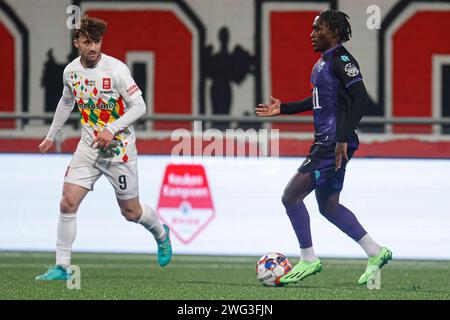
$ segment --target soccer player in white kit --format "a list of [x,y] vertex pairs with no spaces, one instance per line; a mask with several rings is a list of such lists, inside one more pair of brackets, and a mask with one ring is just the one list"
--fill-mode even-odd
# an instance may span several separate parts
[[134,81],[127,66],[120,61],[101,52],[102,39],[107,27],[106,21],[84,15],[81,20],[80,28],[73,31],[74,45],[79,51],[80,56],[67,65],[63,74],[64,90],[56,110],[52,124],[46,137],[39,146],[40,153],[47,153],[53,146],[53,141],[70,116],[74,105],[78,106],[82,128],[82,136],[65,174],[57,231],[56,264],[44,274],[37,277],[36,280],[67,280],[71,275],[66,271],[70,265],[72,246],[76,236],[76,213],[80,204],[88,192],[93,189],[94,184],[103,174],[115,188],[116,197],[122,214],[127,220],[141,224],[152,233],[157,243],[159,264],[164,267],[171,261],[172,251],[168,227],[161,224],[154,210],[139,202],[138,184],[136,138],[132,123],[146,113],[146,106],[140,90]]

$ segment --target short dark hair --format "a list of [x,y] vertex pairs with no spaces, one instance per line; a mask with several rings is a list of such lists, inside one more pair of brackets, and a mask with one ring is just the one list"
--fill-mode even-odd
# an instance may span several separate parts
[[349,41],[352,33],[351,26],[349,22],[349,16],[341,11],[335,10],[327,10],[320,13],[319,17],[321,23],[325,23],[332,32],[338,32],[340,38],[340,42],[344,42]]
[[81,18],[80,25],[80,29],[74,29],[73,34],[73,39],[78,39],[82,34],[94,41],[98,41],[105,34],[107,27],[107,22],[101,19],[85,15]]

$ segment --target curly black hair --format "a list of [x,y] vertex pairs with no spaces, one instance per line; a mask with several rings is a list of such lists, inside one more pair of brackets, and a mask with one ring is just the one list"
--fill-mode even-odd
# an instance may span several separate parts
[[350,40],[352,33],[351,26],[349,22],[349,16],[341,11],[335,10],[327,10],[320,13],[319,18],[320,16],[320,22],[325,24],[329,28],[331,32],[338,32],[340,38],[340,42],[343,43]]

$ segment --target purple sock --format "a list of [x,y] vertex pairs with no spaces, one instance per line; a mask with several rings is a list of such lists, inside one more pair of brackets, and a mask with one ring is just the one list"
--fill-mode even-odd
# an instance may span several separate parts
[[290,207],[286,207],[286,212],[290,220],[295,232],[301,248],[307,248],[312,247],[312,242],[310,224],[310,220],[308,212],[303,202],[299,202],[294,206]]
[[367,233],[359,222],[354,214],[348,209],[339,203],[336,211],[332,213],[323,214],[325,217],[342,231],[354,240],[358,241]]

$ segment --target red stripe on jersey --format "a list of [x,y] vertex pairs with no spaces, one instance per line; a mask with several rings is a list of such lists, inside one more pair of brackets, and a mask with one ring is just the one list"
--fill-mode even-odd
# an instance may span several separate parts
[[120,97],[117,102],[119,106],[118,114],[121,116],[124,114],[124,105],[122,97]]
[[89,116],[83,111],[81,111],[82,116],[85,122],[87,123],[89,119]]

